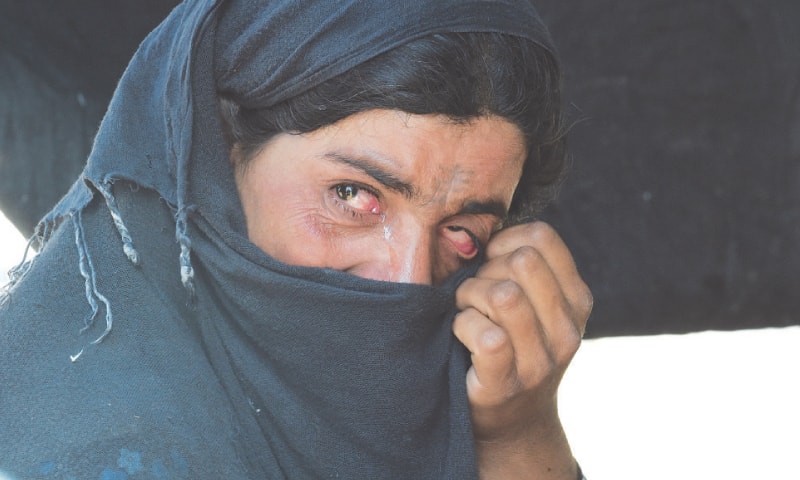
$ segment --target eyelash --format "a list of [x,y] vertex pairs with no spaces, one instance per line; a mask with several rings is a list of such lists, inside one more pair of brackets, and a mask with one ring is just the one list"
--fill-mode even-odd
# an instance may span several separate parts
[[348,215],[353,218],[361,220],[364,216],[365,214],[361,212],[357,212],[357,211],[349,207],[345,204],[340,202],[337,202],[337,204],[341,210],[342,210]]

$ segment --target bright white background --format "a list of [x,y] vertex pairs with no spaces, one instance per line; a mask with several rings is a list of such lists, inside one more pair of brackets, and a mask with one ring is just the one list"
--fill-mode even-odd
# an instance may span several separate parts
[[800,480],[800,327],[639,337],[605,338],[585,341],[562,383],[560,398],[561,415],[576,457],[581,463],[589,480],[718,480]]
[[[561,415],[575,454],[590,480],[709,480],[800,479],[800,466],[797,459],[800,454],[800,327],[729,332],[706,332],[684,335],[605,338],[585,341],[562,383],[560,399]],[[21,260],[26,242],[0,212],[0,285],[6,281],[5,272]]]
[[4,285],[8,279],[7,272],[13,267],[19,264],[22,259],[27,241],[16,229],[0,210],[0,286]]

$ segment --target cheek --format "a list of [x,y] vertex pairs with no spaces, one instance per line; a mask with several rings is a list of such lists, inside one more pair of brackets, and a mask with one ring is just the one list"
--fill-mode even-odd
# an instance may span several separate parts
[[291,189],[279,183],[275,183],[262,176],[251,175],[242,180],[239,185],[239,191],[245,216],[248,231],[248,235],[253,242],[260,245],[269,234],[281,231],[280,227],[285,224],[283,217],[289,206],[293,195]]
[[331,267],[336,251],[329,228],[314,211],[297,206],[287,205],[279,210],[273,206],[264,211],[253,221],[248,220],[248,233],[250,240],[269,255],[284,263],[302,266],[317,267]]
[[246,222],[248,239],[272,257],[285,263],[309,266],[314,266],[318,263],[324,261],[324,242],[325,234],[321,222],[312,220],[318,217],[316,209],[312,207],[311,192],[287,181],[279,182],[261,176],[256,178],[246,178],[239,182],[239,189]]

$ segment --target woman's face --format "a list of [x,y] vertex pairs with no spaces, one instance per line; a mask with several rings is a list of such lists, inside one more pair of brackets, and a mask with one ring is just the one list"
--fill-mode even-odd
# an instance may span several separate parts
[[439,115],[415,115],[389,110],[373,110],[357,114],[307,134],[278,134],[247,162],[235,170],[250,240],[277,260],[291,264],[335,269],[371,279],[436,285],[476,255],[505,218],[527,154],[521,130],[508,121],[491,115],[460,124]]

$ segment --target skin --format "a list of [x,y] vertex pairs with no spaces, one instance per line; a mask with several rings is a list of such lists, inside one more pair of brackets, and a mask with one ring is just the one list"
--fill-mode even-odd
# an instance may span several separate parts
[[503,118],[488,116],[458,123],[439,115],[413,115],[395,111],[374,110],[363,112],[307,134],[278,134],[250,159],[242,159],[235,145],[231,154],[250,239],[272,257],[287,263],[336,269],[374,280],[438,284],[484,248],[487,259],[476,276],[460,285],[455,297],[461,312],[454,323],[454,334],[471,351],[473,364],[466,377],[481,478],[575,479],[576,467],[558,416],[556,397],[559,381],[580,343],[591,306],[591,295],[577,272],[570,253],[553,229],[541,222],[500,229],[520,177],[527,149],[519,128]]

